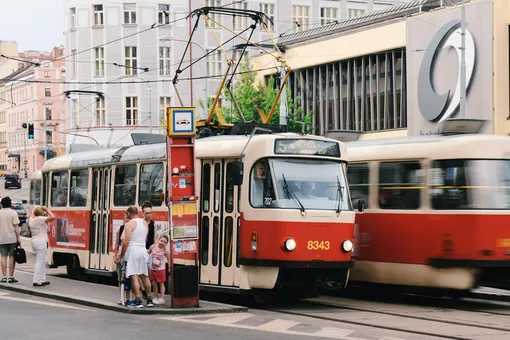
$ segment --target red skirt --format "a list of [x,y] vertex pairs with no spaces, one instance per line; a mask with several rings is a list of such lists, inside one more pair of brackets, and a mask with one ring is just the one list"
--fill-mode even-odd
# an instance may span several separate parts
[[162,283],[166,282],[166,270],[164,269],[160,270],[151,270],[150,273],[150,279],[151,281],[155,281],[158,283]]

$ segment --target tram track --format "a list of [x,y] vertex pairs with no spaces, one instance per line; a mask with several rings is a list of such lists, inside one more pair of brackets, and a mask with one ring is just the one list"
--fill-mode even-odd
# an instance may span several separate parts
[[[296,310],[293,306],[282,308],[270,308],[269,310],[280,313],[301,316],[330,321],[370,327],[444,339],[469,340],[478,339],[468,334],[483,334],[492,333],[498,336],[510,337],[510,323],[503,320],[498,324],[494,322],[494,315],[507,318],[510,313],[492,313],[486,310],[448,309],[440,307],[432,307],[436,310],[430,310],[431,307],[416,306],[404,306],[410,310],[406,313],[393,310],[385,310],[386,306],[382,305],[380,309],[352,305],[361,302],[356,300],[343,299],[326,297],[304,300]],[[464,312],[469,313],[472,320],[456,320],[451,315],[446,318],[446,314],[452,314],[452,312]],[[352,315],[345,315],[345,311],[356,312],[357,318]],[[441,314],[435,318],[424,313],[436,313]],[[391,309],[398,309],[400,305],[390,305]],[[405,325],[413,325],[412,329]]]

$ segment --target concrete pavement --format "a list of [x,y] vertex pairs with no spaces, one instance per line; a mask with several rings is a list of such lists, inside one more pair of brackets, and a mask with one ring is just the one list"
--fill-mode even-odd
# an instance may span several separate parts
[[133,308],[117,305],[120,298],[119,289],[115,287],[79,281],[53,276],[49,276],[50,285],[42,287],[33,287],[32,282],[33,274],[25,271],[16,270],[15,276],[19,283],[0,283],[0,289],[68,302],[75,303],[82,305],[125,313],[140,314],[196,314],[221,313],[246,312],[248,308],[207,301],[200,301],[200,306],[196,308],[171,308],[169,296],[165,305],[157,305],[153,307]]

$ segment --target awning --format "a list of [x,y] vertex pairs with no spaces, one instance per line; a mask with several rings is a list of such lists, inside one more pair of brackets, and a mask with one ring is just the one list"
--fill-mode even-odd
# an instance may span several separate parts
[[[46,150],[47,157],[55,157],[56,155],[56,153],[52,150]],[[43,156],[44,156],[45,152],[45,150],[42,150],[38,153]]]
[[8,156],[10,158],[20,158],[20,154],[15,154],[9,153]]

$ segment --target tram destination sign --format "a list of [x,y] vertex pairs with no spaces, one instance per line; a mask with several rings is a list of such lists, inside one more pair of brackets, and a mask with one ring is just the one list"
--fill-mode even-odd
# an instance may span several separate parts
[[275,142],[275,148],[274,150],[275,154],[300,155],[317,156],[341,157],[340,151],[339,144],[333,141],[324,141],[308,139],[277,139]]

